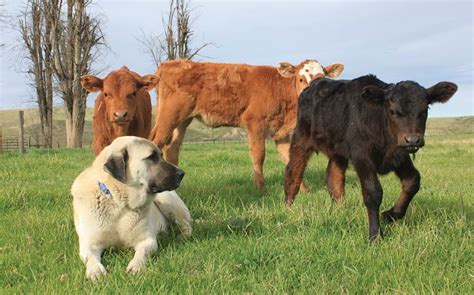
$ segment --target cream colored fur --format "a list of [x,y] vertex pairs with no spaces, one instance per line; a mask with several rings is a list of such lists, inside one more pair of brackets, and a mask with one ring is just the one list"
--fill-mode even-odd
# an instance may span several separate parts
[[[140,174],[147,174],[147,164],[143,157],[150,153],[150,149],[157,149],[155,145],[145,139],[128,136],[118,138],[98,155],[92,166],[86,169],[77,177],[72,186],[71,191],[73,197],[74,221],[79,240],[80,256],[86,266],[86,278],[95,280],[106,273],[106,269],[101,263],[101,255],[104,249],[111,247],[134,247],[135,255],[128,265],[127,272],[137,273],[145,269],[147,258],[157,250],[157,234],[166,231],[171,221],[177,223],[185,236],[190,236],[192,232],[191,223],[191,216],[188,209],[175,191],[171,191],[154,194],[149,194],[140,183]],[[125,148],[128,152],[128,165],[132,167],[127,172],[138,175],[129,175],[130,180],[125,184],[115,179],[104,170],[104,163],[110,155]],[[104,183],[110,192],[112,196],[106,194],[99,188],[98,181]]]

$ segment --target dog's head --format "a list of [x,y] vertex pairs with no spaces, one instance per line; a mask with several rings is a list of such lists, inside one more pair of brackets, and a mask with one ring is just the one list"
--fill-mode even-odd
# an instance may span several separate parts
[[103,156],[103,169],[115,179],[129,186],[145,190],[149,195],[165,191],[175,190],[179,185],[184,176],[184,172],[176,166],[164,160],[161,152],[156,145],[146,139],[132,136],[124,136],[116,139],[100,153],[99,157]]

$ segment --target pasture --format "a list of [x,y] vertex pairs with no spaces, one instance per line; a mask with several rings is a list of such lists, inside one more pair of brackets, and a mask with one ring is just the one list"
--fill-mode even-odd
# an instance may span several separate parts
[[[225,144],[183,145],[180,165],[187,173],[178,192],[189,207],[195,220],[193,238],[183,241],[175,240],[176,231],[159,237],[159,250],[149,261],[147,270],[142,275],[130,276],[124,271],[134,252],[130,250],[111,250],[105,252],[103,261],[109,275],[98,283],[85,281],[85,268],[78,256],[78,244],[73,224],[70,185],[79,172],[93,161],[92,150],[31,150],[23,158],[13,152],[0,156],[0,280],[0,293],[155,293],[308,293],[455,293],[474,294],[474,247],[472,230],[474,213],[474,137],[472,133],[426,136],[427,145],[417,153],[415,163],[422,176],[422,185],[405,218],[392,224],[382,223],[386,238],[370,244],[367,238],[367,219],[358,180],[352,168],[348,170],[345,203],[337,205],[332,203],[324,187],[325,156],[314,155],[304,177],[310,187],[310,193],[299,194],[293,207],[289,209],[283,205],[283,166],[272,143],[267,142],[267,154],[264,168],[268,192],[262,194],[253,188],[251,164],[246,144]],[[398,197],[399,184],[394,174],[381,177],[384,193],[383,209],[390,208]]]

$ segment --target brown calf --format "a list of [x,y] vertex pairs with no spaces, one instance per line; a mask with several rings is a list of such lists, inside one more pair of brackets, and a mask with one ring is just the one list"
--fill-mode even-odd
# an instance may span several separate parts
[[296,124],[296,111],[297,97],[304,88],[308,86],[311,80],[322,77],[338,77],[344,68],[342,64],[335,64],[325,67],[313,60],[306,60],[295,66],[285,62],[281,63],[279,67],[200,62],[182,61],[163,62],[155,74],[161,79],[157,87],[158,101],[156,124],[150,135],[150,139],[163,149],[166,160],[178,165],[179,151],[187,127],[195,116],[211,127],[230,126],[247,128],[248,133],[249,149],[253,164],[255,184],[259,188],[264,188],[263,165],[265,154],[265,137],[269,136],[274,140],[280,156],[284,163],[288,162],[290,135]]
[[95,155],[98,155],[103,148],[108,145],[117,137],[128,135],[132,135],[146,138],[149,134],[151,122],[151,99],[148,92],[156,86],[158,79],[155,75],[146,75],[142,77],[136,73],[123,66],[119,70],[111,72],[103,79],[94,76],[88,75],[81,77],[81,84],[88,92],[100,92],[96,99],[95,103],[93,119],[93,130],[94,134],[93,147]]

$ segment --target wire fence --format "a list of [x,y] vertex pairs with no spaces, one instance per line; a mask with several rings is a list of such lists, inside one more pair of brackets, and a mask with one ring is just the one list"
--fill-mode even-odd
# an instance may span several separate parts
[[[214,139],[205,139],[184,141],[182,145],[190,145],[213,144],[219,144],[223,145],[237,143],[244,144],[242,143],[247,143],[247,140],[243,138],[235,139],[229,139],[218,138]],[[1,137],[0,153],[12,151],[18,151],[20,147],[20,141],[18,137],[8,137]],[[39,141],[32,137],[28,137],[24,139],[23,145],[26,150],[44,148],[49,148]],[[66,146],[59,141],[54,142],[52,147],[53,149],[62,148]],[[84,148],[92,148],[92,141],[87,143],[83,143]]]

